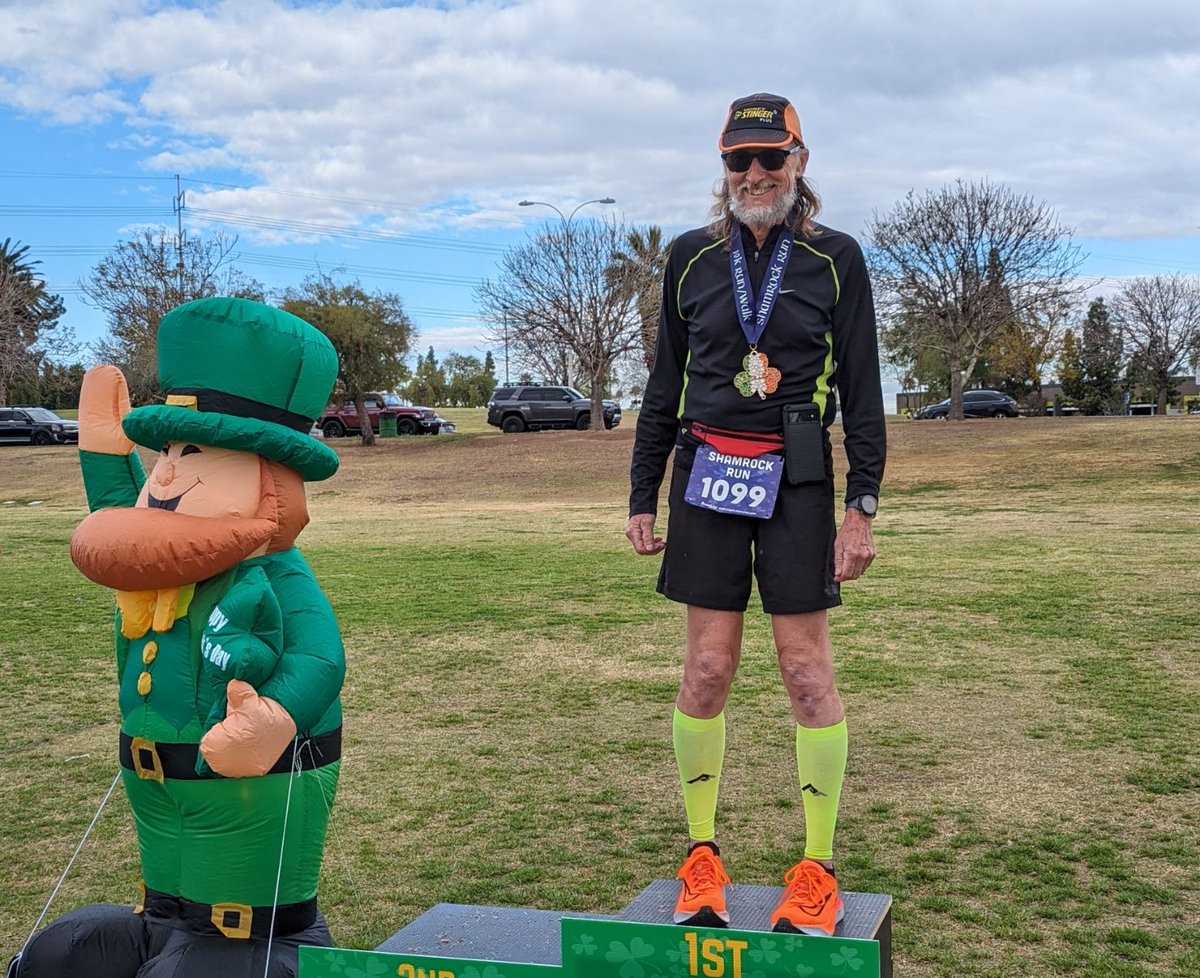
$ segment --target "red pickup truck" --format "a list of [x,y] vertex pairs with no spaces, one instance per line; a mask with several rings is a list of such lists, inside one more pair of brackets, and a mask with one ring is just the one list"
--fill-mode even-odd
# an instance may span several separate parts
[[[457,430],[455,424],[439,417],[433,408],[404,405],[397,395],[388,393],[372,393],[365,396],[364,401],[373,431],[379,433],[381,412],[395,413],[398,435],[453,433]],[[360,433],[360,424],[357,409],[352,399],[339,404],[329,403],[316,423],[326,438],[335,438]]]

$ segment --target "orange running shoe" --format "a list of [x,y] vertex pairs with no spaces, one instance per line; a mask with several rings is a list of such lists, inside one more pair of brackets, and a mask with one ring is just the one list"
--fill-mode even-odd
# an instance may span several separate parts
[[800,933],[816,936],[833,936],[837,923],[844,918],[844,906],[834,874],[819,863],[810,859],[803,859],[785,874],[785,889],[781,900],[770,918],[774,931]]
[[692,926],[723,927],[728,925],[729,917],[725,897],[725,885],[731,882],[724,868],[717,849],[701,842],[692,849],[677,875],[682,883],[674,914],[674,923]]

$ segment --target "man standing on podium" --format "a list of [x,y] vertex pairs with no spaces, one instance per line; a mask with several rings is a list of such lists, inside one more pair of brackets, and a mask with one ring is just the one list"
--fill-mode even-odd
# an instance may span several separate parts
[[[770,919],[776,931],[832,935],[844,912],[833,870],[833,841],[847,753],[847,728],[835,680],[826,610],[840,604],[839,584],[859,578],[876,555],[871,531],[885,459],[885,431],[872,294],[861,249],[850,236],[814,223],[820,200],[803,177],[809,157],[795,109],[786,98],[761,92],[733,102],[718,141],[725,170],[708,227],[684,233],[673,245],[667,265],[655,360],[636,429],[627,535],[638,554],[664,553],[658,592],[688,606],[683,673],[673,721],[673,741],[692,843],[682,867],[675,922],[701,926],[727,926],[726,874],[715,838],[715,817],[725,741],[725,705],[738,662],[753,573],[772,628],[781,673],[795,719],[795,751],[805,818],[803,857],[786,872],[784,896]],[[848,469],[844,519],[835,527],[832,451],[827,430],[837,416],[839,395]],[[658,491],[674,448],[667,539],[654,536]]]

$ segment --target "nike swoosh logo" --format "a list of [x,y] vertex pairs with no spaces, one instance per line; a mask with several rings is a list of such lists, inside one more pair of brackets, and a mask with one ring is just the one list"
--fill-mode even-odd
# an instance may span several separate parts
[[691,887],[686,880],[682,880],[682,885],[683,895],[685,900],[691,900],[696,898],[702,894]]

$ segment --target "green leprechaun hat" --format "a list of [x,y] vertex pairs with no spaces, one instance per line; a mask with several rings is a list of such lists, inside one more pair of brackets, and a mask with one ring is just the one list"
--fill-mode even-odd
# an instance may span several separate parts
[[137,407],[123,418],[124,431],[133,442],[158,451],[165,442],[186,441],[256,453],[294,468],[308,482],[332,477],[339,465],[338,455],[309,432],[327,403],[338,373],[338,357],[328,338],[302,319],[276,308],[246,299],[218,297],[197,300],[177,307],[161,319],[157,336],[159,378],[167,394],[166,404]]

